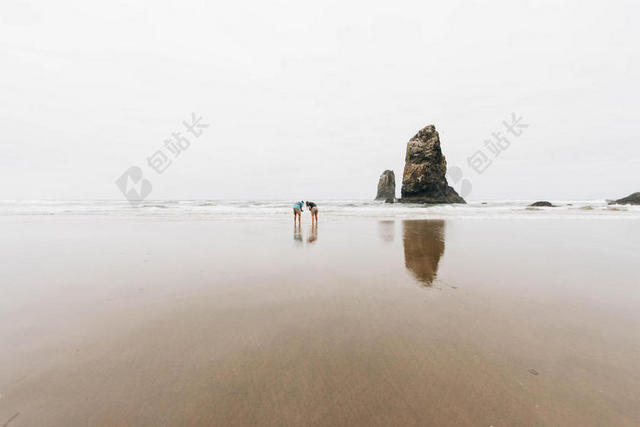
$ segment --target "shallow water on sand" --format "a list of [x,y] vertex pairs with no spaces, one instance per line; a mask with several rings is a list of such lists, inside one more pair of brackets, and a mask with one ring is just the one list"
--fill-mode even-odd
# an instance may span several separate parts
[[458,219],[418,220],[322,217],[316,229],[307,220],[299,230],[284,220],[207,221],[135,217],[40,217],[6,216],[1,218],[3,271],[0,286],[0,423],[11,425],[304,425],[638,425],[640,421],[640,321],[637,255],[640,251],[640,223],[634,219]]

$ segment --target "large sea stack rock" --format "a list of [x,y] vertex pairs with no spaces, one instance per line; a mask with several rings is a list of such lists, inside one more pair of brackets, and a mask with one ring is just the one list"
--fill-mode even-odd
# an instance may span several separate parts
[[609,202],[610,206],[612,204],[619,204],[624,205],[628,204],[635,205],[640,205],[640,192],[636,192],[624,198],[616,200],[613,202]]
[[391,170],[386,170],[381,174],[378,185],[377,190],[376,200],[387,200],[391,199],[393,201],[395,198],[395,173]]
[[446,178],[447,166],[446,160],[441,150],[439,135],[434,125],[428,125],[417,133],[408,143],[407,147],[400,201],[406,203],[466,203],[448,183]]

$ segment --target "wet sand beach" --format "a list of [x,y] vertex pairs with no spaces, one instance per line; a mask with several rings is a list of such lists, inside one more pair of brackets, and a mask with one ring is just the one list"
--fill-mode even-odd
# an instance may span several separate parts
[[301,229],[294,228],[289,218],[229,221],[63,215],[0,217],[2,270],[0,316],[0,426],[135,425],[271,425],[632,426],[640,425],[640,289],[638,279],[640,223],[633,219],[582,218],[578,219],[534,218],[466,219],[321,218],[316,230],[305,215]]

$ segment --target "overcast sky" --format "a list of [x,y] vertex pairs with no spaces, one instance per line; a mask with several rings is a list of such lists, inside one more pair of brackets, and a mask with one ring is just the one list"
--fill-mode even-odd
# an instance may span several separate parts
[[[114,182],[129,166],[138,165],[154,187],[150,198],[301,199],[373,198],[381,171],[395,170],[399,196],[406,143],[423,126],[433,123],[440,133],[443,150],[450,166],[459,165],[474,187],[469,199],[574,199],[614,198],[640,190],[640,115],[639,2],[631,1],[332,1],[172,1],[2,0],[0,7],[0,122],[3,144],[0,156],[0,199],[122,199]],[[163,141],[183,128],[193,111],[211,125],[177,157],[171,156]],[[494,131],[510,137],[511,146],[494,158],[484,144]],[[148,166],[146,159],[162,148],[173,160],[161,175]],[[518,138],[505,133],[503,124],[514,112],[529,125]],[[468,158],[482,149],[493,161],[481,175],[468,165]]]

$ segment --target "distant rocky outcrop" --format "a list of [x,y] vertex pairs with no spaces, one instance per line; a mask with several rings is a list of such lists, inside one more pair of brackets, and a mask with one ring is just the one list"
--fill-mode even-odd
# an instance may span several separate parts
[[376,200],[384,200],[386,201],[391,200],[391,204],[395,198],[395,173],[391,170],[386,170],[381,174],[378,185],[377,190]]
[[447,166],[446,160],[441,150],[439,135],[434,125],[428,125],[417,133],[408,143],[407,147],[403,177],[400,202],[409,203],[428,203],[432,204],[451,203],[466,203],[448,183],[446,178]]
[[626,197],[610,202],[609,201],[609,205],[615,204],[628,205],[626,204],[636,205],[640,205],[640,192],[636,192]]
[[547,201],[539,201],[529,205],[529,207],[557,207],[551,203]]

